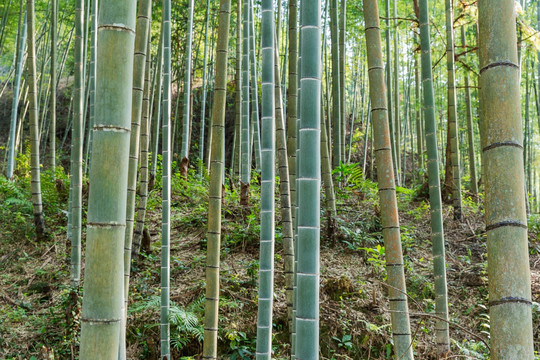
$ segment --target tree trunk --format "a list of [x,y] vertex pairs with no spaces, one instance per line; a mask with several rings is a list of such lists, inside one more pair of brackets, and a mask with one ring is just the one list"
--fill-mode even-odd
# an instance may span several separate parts
[[56,85],[56,56],[57,48],[56,50],[57,42],[57,0],[51,0],[52,13],[51,18],[51,48],[50,71],[50,82],[51,90],[50,99],[51,97],[50,106],[50,126],[49,130],[50,150],[49,148],[50,156],[49,163],[53,173],[53,179],[55,178],[56,158]]
[[146,58],[148,49],[148,35],[150,28],[151,4],[151,0],[141,0],[139,2],[136,25],[135,42],[135,51],[133,57],[133,78],[131,116],[131,125],[129,159],[128,172],[126,219],[126,223],[124,249],[124,308],[120,338],[120,342],[119,355],[120,359],[125,358],[126,344],[126,328],[129,286],[129,281],[131,266],[131,259],[136,198],[137,184],[137,177],[140,147],[140,134],[142,111],[143,93],[144,91]]
[[428,175],[431,216],[431,227],[433,248],[435,287],[435,312],[440,319],[435,323],[438,354],[449,352],[450,343],[448,325],[448,311],[445,254],[443,221],[442,220],[442,205],[440,188],[439,165],[437,141],[437,129],[435,117],[433,84],[429,26],[429,12],[427,0],[419,0],[419,15],[421,50],[421,58],[423,93],[423,107],[425,123],[425,138],[428,156]]
[[139,203],[137,208],[136,223],[133,238],[133,243],[131,255],[131,262],[135,264],[139,252],[143,235],[148,195],[148,188],[149,174],[148,170],[150,127],[150,117],[149,115],[151,82],[150,84],[151,73],[150,69],[151,65],[150,57],[151,43],[151,35],[149,31],[148,36],[148,43],[147,47],[148,51],[146,58],[144,92],[142,106],[142,120],[141,125],[140,154],[141,156],[140,163]]
[[171,165],[172,158],[171,135],[172,135],[171,128],[171,70],[171,0],[163,0],[162,30],[163,52],[163,77],[162,148],[162,228],[161,265],[161,299],[160,328],[161,360],[170,360],[170,323],[169,319],[170,297],[170,230],[171,184],[172,180]]
[[298,168],[298,216],[297,220],[298,230],[297,292],[296,331],[296,343],[295,356],[299,359],[313,360],[319,358],[319,311],[320,243],[320,189],[321,181],[320,168],[320,131],[321,65],[321,27],[320,0],[316,0],[309,3],[303,1],[301,5],[300,36],[302,40],[300,48],[300,93],[299,106],[300,110]]
[[35,29],[34,26],[35,21],[34,10],[34,0],[27,0],[27,18],[28,34],[27,39],[28,43],[27,68],[27,73],[29,89],[30,132],[31,146],[31,160],[30,164],[31,170],[31,183],[34,221],[37,239],[39,241],[44,241],[46,237],[41,193],[40,170],[39,141],[38,116],[38,105],[36,83]]
[[225,123],[226,89],[229,33],[231,0],[220,0],[220,7],[216,56],[215,79],[215,91],[212,114],[213,138],[211,145],[210,178],[208,221],[208,243],[206,266],[206,296],[205,307],[203,357],[207,359],[217,359],[218,312],[219,302],[220,251],[221,231],[221,211],[224,159]]
[[279,60],[279,51],[276,43],[274,73],[275,103],[276,125],[276,139],[280,185],[281,207],[282,228],[284,253],[284,270],[286,289],[286,296],[287,314],[289,325],[289,332],[292,333],[293,288],[294,262],[293,228],[291,207],[289,169],[287,149],[287,141],[284,120],[282,99],[283,99],[280,75]]
[[15,166],[15,161],[17,129],[17,118],[18,112],[19,96],[21,85],[22,72],[24,57],[24,48],[26,43],[27,29],[27,14],[24,9],[24,5],[23,0],[20,0],[20,7],[18,33],[17,40],[16,71],[14,80],[13,93],[9,142],[8,149],[9,147],[8,162],[6,176],[8,179],[12,179]]
[[395,158],[396,162],[394,166],[396,170],[395,174],[399,185],[401,182],[401,171],[403,171],[401,161],[401,126],[400,98],[399,73],[400,75],[399,52],[398,44],[399,40],[399,34],[397,24],[397,0],[393,0],[393,5],[393,46],[393,63],[394,67],[393,82],[393,90],[392,94],[393,98],[394,114],[394,143],[391,145],[395,147]]
[[332,70],[332,97],[333,101],[332,105],[333,129],[333,145],[332,150],[333,160],[332,164],[335,169],[340,165],[342,158],[341,150],[342,150],[341,142],[342,134],[342,123],[341,118],[342,114],[340,106],[341,106],[340,93],[341,89],[340,84],[340,72],[339,47],[338,0],[329,0],[330,4],[330,21]]
[[207,58],[208,50],[208,36],[209,18],[210,0],[207,0],[206,7],[205,31],[204,38],[204,54],[202,94],[201,115],[199,145],[199,172],[202,176],[202,170],[204,166],[205,152],[204,143],[205,145],[205,126],[207,91],[207,70],[208,56]]
[[249,40],[249,0],[244,0],[243,11],[243,44],[242,49],[243,53],[242,60],[242,107],[242,116],[241,133],[240,180],[242,188],[240,201],[242,205],[247,206],[248,202],[250,176],[251,166],[249,153],[251,148],[250,133],[250,121],[249,100],[250,96],[249,91],[249,67],[250,63],[249,52],[250,45]]
[[[452,169],[451,174],[451,181],[446,181],[451,185],[452,195],[452,200],[454,211],[454,219],[461,219],[462,214],[461,207],[461,185],[459,147],[458,132],[458,124],[456,104],[455,77],[454,52],[453,16],[452,0],[445,0],[446,16],[446,38],[447,42],[446,47],[448,80],[447,89],[447,102],[449,136],[447,145],[450,149],[450,158],[446,161],[450,160],[450,165]],[[448,178],[450,174],[447,174],[447,180]]]
[[347,0],[340,0],[341,6],[341,10],[339,22],[339,67],[340,103],[341,125],[341,160],[343,163],[346,155],[346,125],[348,117],[347,118],[346,103],[346,80],[345,76],[346,70],[346,48],[345,44],[346,34],[346,20]]
[[514,8],[514,1],[508,0],[489,1],[480,0],[478,4],[479,23],[480,91],[481,106],[480,110],[484,135],[482,140],[483,154],[483,167],[485,182],[485,213],[487,237],[490,321],[491,355],[492,360],[509,359],[534,359],[531,305],[531,289],[528,250],[527,223],[524,189],[523,149],[522,143],[523,139],[520,111],[520,68],[518,63],[516,43],[516,14]]
[[249,4],[249,54],[250,58],[249,63],[251,70],[250,77],[251,75],[251,120],[250,141],[248,157],[251,170],[252,158],[252,153],[255,152],[255,160],[256,170],[260,172],[261,166],[261,139],[259,123],[259,111],[258,88],[258,83],[257,62],[255,50],[256,50],[254,21],[253,20],[254,13],[253,4],[253,0],[248,0]]
[[262,89],[261,126],[261,220],[260,237],[259,282],[257,324],[256,359],[271,359],[272,349],[272,320],[274,269],[274,262],[275,208],[274,204],[275,182],[275,88],[274,80],[275,70],[275,55],[274,40],[275,30],[273,4],[273,0],[263,0],[261,8],[261,32],[262,72],[261,85]]
[[372,106],[372,117],[377,167],[381,213],[386,259],[386,267],[388,276],[389,292],[395,359],[413,359],[405,280],[402,251],[400,236],[399,219],[393,170],[390,131],[388,120],[388,109],[384,79],[384,68],[377,0],[364,0],[363,4],[366,23],[366,45],[368,57],[368,67],[370,95]]
[[[193,24],[194,0],[189,0],[187,34],[186,47],[187,45],[187,51],[185,55],[184,83],[183,106],[183,115],[182,138],[181,144],[182,145],[180,154],[182,161],[189,163],[189,150],[190,134],[191,118],[190,114],[191,96],[191,83],[192,61],[192,42]],[[182,171],[182,176],[187,179],[187,164],[183,173]]]
[[[114,359],[118,357],[120,327],[122,315],[123,285],[123,252],[125,232],[125,214],[127,194],[127,185],[131,114],[135,20],[136,5],[133,1],[102,0],[100,11],[97,57],[96,108],[96,123],[94,127],[94,144],[91,158],[90,179],[91,186],[89,191],[84,296],[82,305],[80,359]],[[112,53],[116,56],[105,56]]]

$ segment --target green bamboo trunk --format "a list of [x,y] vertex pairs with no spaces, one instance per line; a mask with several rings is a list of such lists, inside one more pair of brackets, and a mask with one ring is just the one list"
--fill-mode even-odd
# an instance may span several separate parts
[[[297,254],[296,248],[297,242],[296,220],[297,202],[297,180],[296,182],[297,166],[296,156],[297,148],[297,121],[298,99],[298,32],[297,30],[298,16],[297,0],[289,0],[288,25],[289,58],[288,75],[289,75],[287,97],[287,148],[289,164],[289,173],[293,231],[293,240],[294,262],[296,264]],[[291,335],[291,358],[294,358],[296,331],[296,279],[295,272],[296,266],[293,264],[293,300]]]
[[93,138],[93,134],[92,129],[95,122],[95,109],[96,71],[96,63],[97,21],[98,0],[91,0],[91,16],[90,47],[90,56],[88,81],[89,103],[88,133],[86,141],[85,159],[84,166],[84,173],[88,173],[89,155],[91,150]]
[[58,5],[57,0],[51,0],[51,31],[51,48],[50,71],[50,84],[51,90],[50,99],[51,97],[50,106],[50,123],[49,134],[50,158],[49,163],[53,173],[53,177],[55,176],[56,160],[56,78],[56,74],[57,30],[57,22],[58,14],[57,16]]
[[206,7],[205,33],[204,36],[204,49],[203,72],[202,97],[201,122],[200,126],[199,149],[199,172],[202,176],[202,171],[203,167],[205,150],[204,145],[205,141],[205,124],[207,92],[207,83],[208,45],[209,12],[210,8],[210,0],[207,0]]
[[376,0],[364,0],[363,4],[366,26],[365,30],[368,61],[369,88],[372,107],[371,111],[374,136],[374,150],[376,154],[377,172],[381,212],[381,219],[384,237],[389,300],[390,304],[395,357],[397,359],[413,359],[410,327],[408,313],[407,298],[400,233],[399,220],[395,186],[395,177],[393,172],[391,139],[388,118],[388,108],[384,78],[384,65],[381,42],[378,6]]
[[74,70],[75,78],[74,82],[73,123],[72,129],[71,178],[72,203],[71,206],[71,221],[72,225],[71,230],[72,240],[71,263],[71,283],[73,287],[77,288],[80,282],[81,242],[82,200],[82,157],[83,133],[84,129],[83,120],[84,87],[83,60],[83,30],[84,26],[83,19],[84,0],[78,0],[76,3],[75,15],[75,41]]
[[395,129],[393,101],[392,94],[392,71],[391,64],[392,66],[391,53],[390,16],[390,0],[385,0],[386,10],[386,18],[385,23],[386,27],[385,31],[386,67],[387,102],[388,106],[388,115],[390,131],[393,163],[394,169],[394,173],[396,177],[396,184],[400,186],[399,172],[397,167],[398,163],[398,160],[395,137]]
[[[159,147],[159,137],[161,125],[161,110],[162,101],[163,73],[163,31],[161,29],[157,57],[157,63],[154,83],[153,88],[154,95],[152,100],[154,108],[151,105],[151,112],[152,112],[154,128],[152,145],[151,149],[152,153],[152,166],[150,172],[149,188],[153,190],[157,167],[157,158]],[[161,25],[163,29],[163,21]]]
[[263,0],[261,10],[262,21],[261,26],[261,46],[262,64],[261,85],[262,89],[261,126],[261,216],[260,243],[259,278],[256,355],[256,359],[271,359],[272,349],[272,321],[273,299],[274,266],[275,208],[274,202],[275,182],[275,118],[274,75],[275,58],[274,40],[275,30],[273,4],[273,0]]
[[27,60],[27,74],[29,89],[28,93],[29,97],[30,133],[31,161],[30,159],[32,197],[34,221],[37,240],[41,241],[45,240],[45,228],[41,193],[40,170],[38,114],[39,111],[38,106],[36,80],[35,26],[34,0],[27,0],[27,25],[28,29],[27,44],[28,49]]
[[[421,107],[420,88],[421,88],[420,71],[420,64],[418,60],[418,52],[415,51],[414,57],[415,77],[415,108],[416,116],[415,120],[416,124],[417,155],[418,161],[418,168],[420,174],[424,172],[422,170],[424,167],[424,138],[422,135]],[[418,36],[415,33],[415,45],[417,44],[419,46]]]
[[[321,176],[324,188],[329,228],[327,233],[332,234],[332,226],[337,216],[335,200],[334,187],[332,175],[331,143],[329,136],[330,122],[331,124],[330,109],[328,109],[328,122],[325,114],[322,90],[321,93]],[[322,43],[325,44],[325,52],[326,54],[327,31],[326,31],[328,20],[328,11],[326,11],[328,7],[328,1],[325,6],[325,15],[323,26],[323,39]],[[329,92],[328,79],[328,72],[325,68],[326,72],[326,88]],[[327,103],[327,107],[331,106],[329,100]],[[324,61],[325,54],[323,54],[322,61]],[[340,67],[342,64],[340,58]],[[340,74],[340,82],[341,80],[341,72]],[[343,87],[339,90],[342,91]]]
[[[476,170],[475,152],[474,139],[474,127],[472,117],[471,95],[469,81],[469,74],[467,69],[465,69],[464,79],[465,95],[465,101],[467,126],[468,144],[469,165],[470,175],[470,189],[473,194],[478,194],[478,190]],[[464,51],[467,51],[467,44],[466,39],[465,26],[461,26],[461,36],[462,44]],[[466,64],[467,58],[466,52],[463,56],[463,60]]]
[[141,0],[139,3],[136,24],[135,49],[133,57],[133,76],[132,99],[130,145],[128,172],[127,195],[126,222],[124,249],[124,308],[123,325],[121,329],[120,348],[120,359],[125,358],[125,337],[128,301],[129,285],[129,279],[131,267],[131,259],[135,210],[135,205],[137,186],[137,174],[139,158],[140,131],[141,125],[143,95],[144,89],[144,80],[148,40],[148,35],[150,27],[151,4],[151,0]]
[[123,253],[125,229],[128,165],[131,114],[134,40],[135,36],[135,17],[136,5],[133,1],[102,0],[100,6],[98,32],[96,100],[96,122],[94,126],[94,144],[91,157],[90,180],[90,189],[88,203],[86,258],[83,305],[82,304],[80,359],[114,359],[118,357],[120,327],[122,318],[123,282]]
[[187,50],[185,56],[186,61],[184,71],[185,70],[183,104],[183,115],[182,138],[182,144],[180,156],[187,160],[189,157],[190,130],[191,116],[191,82],[192,60],[192,48],[193,26],[194,0],[189,0],[187,36],[186,48]]
[[203,355],[203,359],[217,359],[219,290],[221,223],[222,188],[224,167],[225,119],[228,48],[231,0],[220,0],[220,7],[216,56],[215,79],[215,92],[212,113],[213,140],[211,144],[210,179],[207,243],[208,244],[206,266],[206,290]]
[[398,45],[399,41],[399,35],[397,21],[397,0],[393,0],[393,5],[393,33],[393,58],[394,71],[393,82],[393,90],[392,94],[394,99],[393,103],[394,109],[394,122],[395,126],[394,131],[395,141],[394,143],[396,155],[396,162],[395,166],[396,170],[396,178],[401,179],[400,174],[402,170],[401,157],[401,120],[400,97],[399,75],[400,75],[399,53],[399,49]]
[[338,5],[338,0],[329,0],[330,4],[330,22],[331,44],[332,70],[332,113],[333,121],[332,125],[333,137],[332,151],[333,159],[332,163],[334,168],[339,167],[342,157],[341,151],[342,125],[342,121],[341,119],[342,113],[340,108],[341,104],[340,69],[339,50]]
[[461,219],[462,212],[461,209],[461,187],[460,164],[459,150],[458,127],[456,100],[455,69],[454,58],[455,54],[454,49],[453,16],[452,0],[445,0],[446,18],[446,38],[447,70],[448,74],[447,95],[448,124],[450,136],[450,157],[452,169],[452,199],[455,219]]
[[148,36],[148,54],[146,57],[145,76],[145,80],[142,107],[141,136],[140,143],[140,172],[139,195],[139,202],[137,207],[136,222],[133,238],[133,243],[131,255],[131,262],[134,264],[139,253],[144,227],[148,196],[149,168],[148,170],[149,159],[150,121],[150,116],[149,112],[150,108],[151,73],[150,69],[151,65],[150,56],[151,34],[149,31]]
[[235,58],[236,71],[235,78],[236,82],[235,87],[235,130],[233,142],[233,154],[231,163],[232,173],[235,177],[236,180],[240,173],[240,144],[241,134],[240,129],[242,121],[242,16],[242,0],[237,0],[236,31],[236,60]]
[[309,3],[302,1],[300,12],[300,36],[301,40],[300,53],[300,97],[299,101],[300,117],[298,136],[298,216],[297,220],[298,234],[297,292],[296,333],[295,356],[299,359],[319,359],[319,315],[320,239],[320,188],[321,182],[320,131],[321,65],[321,11],[320,0],[316,0]]
[[[288,15],[289,19],[288,23],[289,29],[288,40],[289,38],[289,58],[288,73],[289,77],[288,81],[287,102],[287,148],[289,164],[290,191],[291,197],[291,205],[293,209],[296,207],[296,151],[297,145],[296,132],[297,107],[298,93],[298,50],[297,27],[298,16],[297,11],[297,0],[289,0],[289,11]],[[294,210],[292,214],[294,224],[295,216]]]
[[278,38],[276,35],[276,48],[274,62],[274,78],[276,126],[276,142],[277,148],[278,166],[280,182],[281,215],[284,258],[284,271],[286,291],[286,296],[287,314],[289,326],[289,331],[292,335],[292,326],[293,304],[294,260],[293,227],[290,194],[290,186],[287,141],[284,120],[282,99],[283,99],[280,73],[279,62],[279,53],[277,43]]
[[170,228],[171,184],[172,180],[171,165],[172,156],[171,137],[171,35],[171,0],[163,0],[162,30],[163,50],[163,82],[162,127],[162,227],[161,254],[161,300],[160,323],[160,338],[161,360],[170,360],[170,324],[169,319],[170,297]]
[[251,78],[251,120],[249,162],[251,166],[252,162],[252,152],[255,152],[255,163],[257,171],[260,171],[261,165],[261,138],[259,122],[259,111],[258,88],[258,79],[255,38],[254,15],[253,0],[249,0],[249,45],[250,66],[251,70],[250,74]]
[[329,153],[329,148],[328,139],[326,118],[324,115],[324,109],[321,104],[321,173],[326,200],[326,206],[330,224],[335,220],[337,216],[336,205],[333,182],[331,165],[331,161]]
[[24,4],[23,0],[20,0],[19,27],[17,39],[16,69],[13,88],[13,97],[10,128],[8,161],[6,176],[8,179],[12,179],[15,166],[15,161],[17,129],[17,120],[19,100],[19,95],[21,87],[22,72],[24,57],[24,49],[26,41],[27,31],[27,14],[24,9]]
[[[297,29],[298,37],[297,78],[297,118],[295,119],[296,139],[296,190],[296,205],[293,210],[294,221],[293,226],[294,238],[294,252],[295,256],[294,260],[293,291],[293,330],[291,338],[291,359],[296,359],[297,349],[296,343],[297,335],[297,311],[299,295],[298,290],[298,250],[299,252],[298,234],[299,196],[298,198],[299,180],[298,176],[300,163],[299,161],[300,147],[299,149],[300,122],[301,96],[301,83],[300,79],[302,58],[302,45],[303,43],[301,35],[300,28]],[[302,20],[302,12],[299,10],[299,26],[301,26]]]
[[480,94],[481,103],[480,110],[483,130],[482,147],[485,184],[485,213],[487,237],[490,321],[491,359],[495,360],[534,359],[531,305],[531,289],[528,250],[527,223],[524,188],[525,188],[523,161],[523,135],[520,112],[520,69],[518,61],[516,43],[516,16],[513,0],[486,1],[480,0],[478,4],[479,24]]
[[241,76],[242,84],[242,114],[240,155],[240,180],[243,185],[249,187],[251,166],[249,152],[250,154],[250,121],[249,100],[250,96],[249,91],[249,65],[250,61],[249,54],[249,0],[244,0],[243,5],[243,24],[242,29],[243,33],[242,48],[243,53],[242,58],[242,72]]
[[446,275],[444,233],[442,217],[442,207],[439,170],[439,161],[437,149],[437,128],[435,118],[434,98],[429,26],[429,12],[427,0],[419,0],[419,13],[421,52],[422,81],[423,85],[423,107],[425,123],[425,137],[428,159],[427,164],[430,200],[434,274],[435,280],[435,312],[440,319],[436,323],[436,335],[438,353],[444,353],[448,351],[450,345],[448,325],[448,308]]
[[340,11],[339,28],[339,73],[340,81],[339,79],[340,91],[340,101],[341,129],[341,152],[342,156],[341,160],[343,163],[346,155],[346,126],[348,115],[347,117],[346,104],[346,81],[345,77],[346,69],[346,48],[345,44],[346,32],[346,20],[347,0],[341,0],[340,3],[341,13]]

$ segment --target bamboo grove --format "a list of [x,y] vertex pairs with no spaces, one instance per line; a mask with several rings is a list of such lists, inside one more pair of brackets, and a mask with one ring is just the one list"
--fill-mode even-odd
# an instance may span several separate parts
[[[171,338],[171,322],[176,308],[170,296],[177,284],[171,274],[171,250],[177,241],[172,211],[178,202],[172,182],[181,181],[180,193],[195,181],[206,187],[204,236],[205,260],[195,265],[204,268],[203,325],[200,351],[192,358],[225,359],[222,329],[222,260],[228,215],[227,192],[231,193],[244,221],[258,211],[259,238],[248,240],[257,245],[255,273],[257,285],[253,358],[276,359],[277,342],[284,343],[286,358],[307,360],[322,357],[321,294],[325,274],[321,266],[321,243],[337,244],[348,215],[343,209],[344,189],[367,179],[377,184],[377,214],[380,230],[382,273],[361,280],[383,284],[385,311],[388,330],[387,358],[404,359],[422,358],[417,351],[418,324],[423,315],[435,323],[428,340],[437,359],[460,355],[449,295],[457,285],[447,280],[448,215],[462,227],[471,226],[464,210],[467,200],[478,204],[484,211],[487,260],[490,359],[534,359],[533,321],[535,304],[531,294],[528,229],[529,217],[540,212],[538,150],[540,122],[540,1],[484,0],[473,1],[323,0],[221,0],[217,1],[126,0],[5,0],[0,6],[0,105],[5,108],[0,125],[0,168],[7,181],[29,178],[35,242],[51,242],[53,237],[44,209],[41,179],[51,173],[58,187],[69,187],[63,238],[68,240],[70,256],[69,292],[81,304],[80,341],[72,351],[82,359],[129,359],[132,296],[138,296],[129,279],[140,270],[149,222],[159,222],[159,234],[153,234],[160,256],[151,259],[160,273],[158,297],[159,358],[171,360],[175,353],[175,337]],[[410,188],[424,194],[429,211],[433,310],[428,314],[414,312],[406,259],[414,249],[407,246],[399,194]],[[276,308],[285,307],[284,337],[277,338]],[[69,174],[68,186],[55,177],[65,168]],[[160,194],[159,205],[150,205],[152,191]],[[150,206],[158,208],[162,214],[150,216]],[[283,276],[285,286],[280,289],[275,279]],[[337,339],[343,348],[348,347],[345,337]]]

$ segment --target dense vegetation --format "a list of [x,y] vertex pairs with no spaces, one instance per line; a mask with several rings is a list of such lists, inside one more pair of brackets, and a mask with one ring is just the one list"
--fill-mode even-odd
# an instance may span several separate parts
[[63,1],[7,0],[0,4],[0,309],[0,358],[65,359],[253,359],[531,359],[540,358],[540,228],[536,150],[540,131],[539,52],[540,2],[504,0],[469,2],[314,0],[193,2],[111,0]]

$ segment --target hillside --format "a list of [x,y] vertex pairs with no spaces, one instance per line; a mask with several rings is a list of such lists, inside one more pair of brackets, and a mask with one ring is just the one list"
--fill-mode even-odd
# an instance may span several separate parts
[[[50,241],[38,244],[34,240],[28,173],[20,173],[14,184],[0,177],[0,211],[0,359],[41,359],[54,352],[56,359],[77,358],[81,296],[75,303],[69,287],[69,243],[66,239],[66,208],[68,179],[60,170],[56,184],[48,171],[43,174],[44,201]],[[328,239],[325,218],[321,219],[321,322],[321,359],[393,359],[385,282],[384,251],[378,213],[376,184],[368,180],[355,180],[346,184],[338,193],[338,210],[337,231]],[[205,238],[207,215],[207,179],[191,173],[187,181],[175,176],[173,184],[171,271],[171,335],[174,359],[199,359],[202,353],[202,322],[204,307]],[[250,359],[255,347],[258,264],[259,194],[256,176],[252,183],[249,208],[239,207],[238,189],[227,186],[223,217],[219,350],[224,359]],[[453,220],[449,208],[444,211],[452,349],[455,355],[464,358],[487,359],[489,320],[487,305],[487,263],[481,200],[464,197],[464,220],[460,223]],[[413,190],[398,187],[398,196],[412,331],[414,335],[414,351],[418,359],[434,359],[434,301],[429,220],[429,208],[419,186]],[[128,359],[156,359],[159,353],[159,266],[161,198],[159,179],[149,198],[147,222],[151,241],[151,251],[143,253],[134,270],[131,282],[128,327]],[[286,359],[289,352],[281,235],[277,218],[274,326],[274,359]],[[537,239],[540,223],[536,215],[532,215],[529,223],[530,255],[534,308],[533,316],[536,346],[540,346],[540,243]]]

